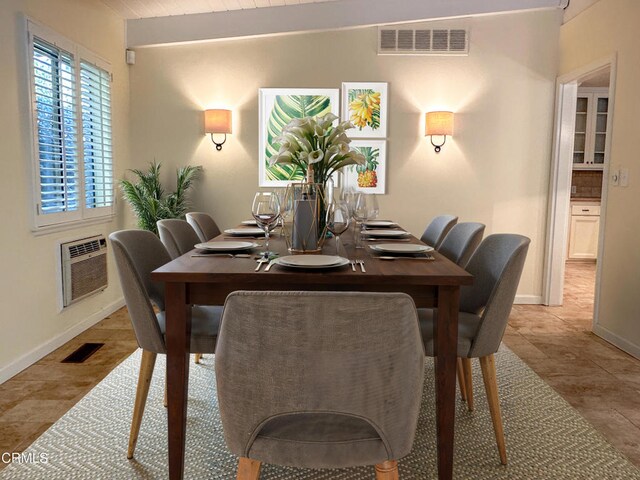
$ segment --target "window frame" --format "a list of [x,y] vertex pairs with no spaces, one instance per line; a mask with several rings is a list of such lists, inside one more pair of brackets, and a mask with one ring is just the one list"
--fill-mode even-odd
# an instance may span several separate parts
[[[31,160],[32,210],[33,214],[32,223],[34,232],[42,232],[65,229],[92,223],[110,221],[114,216],[116,200],[114,167],[115,163],[113,129],[113,75],[110,63],[86,48],[72,41],[52,30],[28,18],[26,22],[27,44],[27,71],[29,98],[29,108],[31,132]],[[34,36],[72,55],[74,68],[75,86],[74,96],[76,107],[74,118],[76,133],[77,190],[78,206],[77,210],[49,213],[41,213],[41,188],[38,114],[36,100],[34,64]],[[111,204],[107,206],[90,208],[86,206],[86,185],[83,142],[81,63],[87,63],[107,72],[110,78],[109,92],[110,96],[109,106],[111,119],[110,125],[111,133]]]

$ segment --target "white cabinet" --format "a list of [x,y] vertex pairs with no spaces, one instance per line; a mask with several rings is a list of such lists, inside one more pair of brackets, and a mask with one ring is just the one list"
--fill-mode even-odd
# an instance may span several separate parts
[[605,149],[607,132],[608,110],[608,88],[579,88],[577,97],[574,139],[573,164],[573,169],[591,169],[602,170],[605,162]]
[[595,260],[597,257],[598,245],[600,208],[599,204],[578,203],[572,204],[571,211],[571,220],[568,253],[568,258],[572,260]]

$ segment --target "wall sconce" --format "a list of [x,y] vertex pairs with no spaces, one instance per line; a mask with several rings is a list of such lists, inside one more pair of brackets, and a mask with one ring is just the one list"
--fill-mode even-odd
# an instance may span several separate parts
[[[226,135],[232,133],[231,110],[219,109],[205,110],[205,133],[211,134],[211,140],[215,144],[217,152],[222,150],[222,146],[226,141]],[[220,143],[216,142],[213,137],[213,134],[224,134],[224,140]]]
[[[426,113],[425,136],[430,136],[431,143],[435,148],[435,152],[439,153],[446,140],[446,135],[453,136],[453,126],[454,116],[453,112],[447,111],[435,111]],[[442,144],[435,144],[433,141],[433,136],[443,136]]]

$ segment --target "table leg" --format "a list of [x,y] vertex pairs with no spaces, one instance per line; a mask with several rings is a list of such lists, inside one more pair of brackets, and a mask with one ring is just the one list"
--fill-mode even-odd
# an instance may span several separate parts
[[455,415],[456,369],[459,296],[459,286],[439,286],[438,291],[438,307],[437,322],[434,322],[434,335],[436,391],[436,418],[438,462],[438,480],[452,480],[453,470],[454,431]]
[[182,283],[166,283],[165,290],[167,365],[168,428],[169,476],[171,480],[181,480],[183,476],[186,428],[189,363],[191,320],[191,309],[186,300],[186,285]]

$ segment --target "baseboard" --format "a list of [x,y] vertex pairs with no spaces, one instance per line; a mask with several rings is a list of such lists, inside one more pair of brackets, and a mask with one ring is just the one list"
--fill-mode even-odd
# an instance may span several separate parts
[[593,325],[593,333],[607,341],[612,344],[618,348],[640,360],[640,346],[632,343],[598,324]]
[[536,295],[516,295],[514,302],[514,304],[531,305],[538,305],[542,304],[542,296]]
[[114,312],[125,305],[124,298],[120,298],[93,314],[83,321],[79,323],[57,336],[40,345],[8,365],[0,369],[0,384],[5,382],[42,358],[52,352]]

